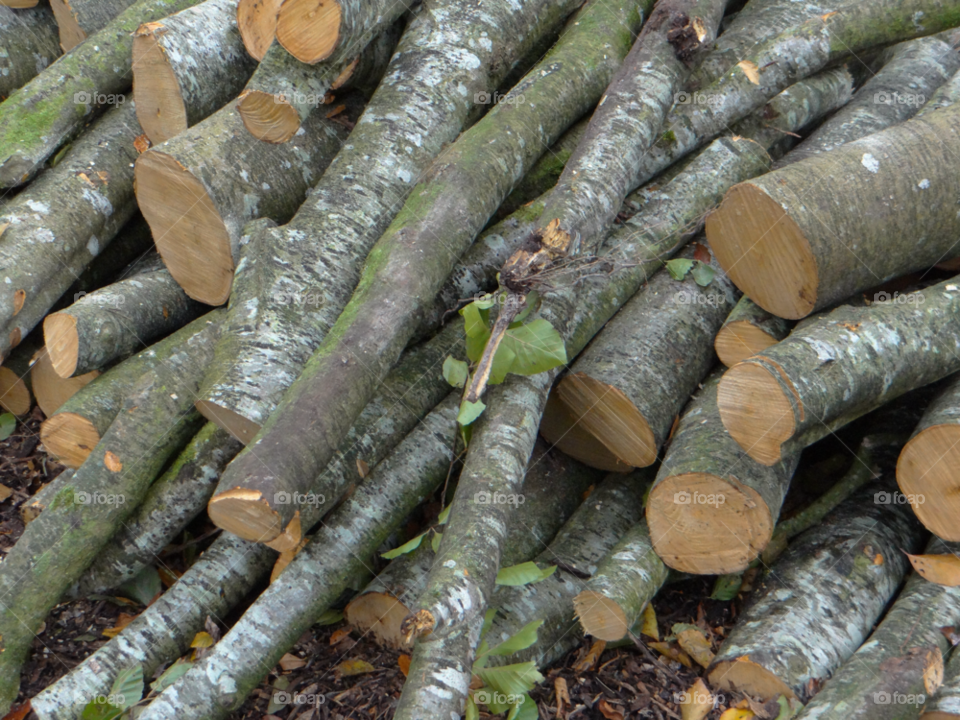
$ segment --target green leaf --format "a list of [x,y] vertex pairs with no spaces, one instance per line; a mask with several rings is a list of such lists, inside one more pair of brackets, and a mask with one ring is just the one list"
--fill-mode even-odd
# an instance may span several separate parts
[[510,348],[516,356],[510,368],[510,372],[521,375],[532,375],[547,371],[567,362],[565,345],[561,336],[546,319],[539,318],[519,328],[512,329],[507,331],[501,345]]
[[439,514],[437,518],[437,523],[440,525],[444,525],[447,523],[449,515],[452,505],[447,505]]
[[707,287],[715,277],[715,270],[711,266],[698,261],[692,271],[692,277],[697,284],[702,287]]
[[343,612],[335,609],[329,609],[324,611],[315,622],[316,625],[321,626],[326,626],[338,623],[343,620],[344,617]]
[[466,352],[469,360],[474,363],[479,362],[490,336],[489,330],[481,335],[473,337],[467,335],[466,340]]
[[137,601],[146,606],[163,589],[158,571],[154,566],[147,566],[138,574],[117,588],[121,596]]
[[465,331],[468,337],[478,337],[489,333],[489,329],[481,313],[480,309],[475,302],[466,306],[460,310],[460,314],[464,317],[465,325]]
[[683,258],[678,258],[666,262],[665,264],[668,271],[674,280],[683,280],[693,267],[695,261]]
[[742,574],[738,573],[719,576],[715,582],[710,598],[715,600],[728,601],[733,599],[738,595],[742,582]]
[[468,696],[466,705],[465,720],[479,720],[479,710],[472,698]]
[[465,400],[461,406],[457,419],[458,423],[462,426],[469,425],[477,419],[482,414],[486,407],[484,403],[480,400],[474,403]]
[[431,548],[435,554],[437,553],[439,548],[442,537],[442,533],[434,531],[432,535],[431,542]]
[[0,441],[7,439],[12,435],[16,427],[16,417],[10,413],[0,414]]
[[496,352],[492,365],[490,375],[488,379],[488,384],[493,385],[502,383],[506,376],[510,371],[516,357],[514,352],[506,343],[501,343]]
[[443,377],[451,386],[463,388],[469,377],[469,367],[467,363],[456,359],[451,356],[447,356],[443,363],[442,370]]
[[385,559],[392,559],[411,552],[419,547],[426,533],[422,533],[400,546],[380,555]]
[[523,695],[544,679],[537,669],[535,662],[529,662],[482,669],[477,673],[484,682],[492,688],[504,694]]
[[144,693],[144,681],[142,668],[139,664],[119,673],[114,682],[110,692],[115,704],[124,710],[139,702],[142,698]]
[[497,304],[499,293],[489,293],[475,300],[472,304],[476,305],[479,310],[486,310]]
[[522,322],[533,310],[539,306],[540,298],[538,291],[532,290],[527,295],[525,299],[525,304],[523,308],[514,319],[514,322]]
[[516,633],[506,640],[497,645],[488,651],[489,655],[507,656],[531,647],[537,641],[538,631],[544,622],[544,620],[536,620],[527,624]]
[[531,561],[500,569],[497,574],[496,579],[496,585],[520,586],[540,582],[555,573],[557,566],[553,565],[543,570],[535,563]]
[[114,720],[123,714],[125,708],[121,708],[108,702],[101,696],[100,698],[90,701],[84,708],[81,715],[82,720]]
[[539,717],[539,712],[536,704],[528,694],[524,694],[521,702],[516,703],[511,710],[507,720],[537,720]]
[[193,663],[183,659],[180,659],[167,668],[155,681],[150,684],[151,689],[158,694],[175,682],[193,667]]
[[780,707],[780,712],[775,720],[789,720],[797,715],[797,714],[804,706],[797,701],[789,699],[782,695],[778,697],[778,703]]

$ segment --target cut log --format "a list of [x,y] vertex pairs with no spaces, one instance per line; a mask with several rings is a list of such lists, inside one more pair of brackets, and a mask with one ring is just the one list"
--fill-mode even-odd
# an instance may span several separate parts
[[647,503],[647,521],[657,554],[673,569],[699,574],[727,574],[744,570],[770,542],[789,483],[799,459],[798,453],[767,467],[743,455],[742,450],[723,428],[717,406],[717,388],[722,373],[718,368],[693,398],[679,422]]
[[945,668],[943,685],[925,707],[920,717],[924,720],[951,720],[960,717],[960,653],[953,652]]
[[246,50],[256,61],[262,61],[274,41],[276,33],[277,19],[283,0],[240,0],[236,4],[236,21]]
[[781,342],[729,369],[719,385],[718,404],[724,427],[750,457],[768,466],[798,451],[854,419],[912,389],[934,382],[960,369],[960,361],[954,350],[960,342],[960,325],[957,314],[960,304],[960,285],[946,281],[890,302],[875,302],[868,307],[843,306],[803,325]]
[[714,345],[717,355],[723,364],[730,367],[743,360],[762,351],[778,342],[788,335],[792,325],[789,321],[775,316],[762,309],[747,297],[743,296],[730,314],[717,334]]
[[166,364],[170,358],[213,322],[220,322],[222,311],[214,311],[202,317],[161,341],[114,367],[75,394],[41,425],[40,436],[45,448],[67,467],[78,468],[100,441],[118,414],[125,400],[137,381],[146,375],[156,374],[157,368]]
[[[356,53],[346,59],[327,61],[317,67],[301,63],[278,45],[269,50],[240,95],[236,106],[246,128],[256,139],[273,143],[284,143],[294,137],[307,117],[332,99],[327,92],[332,89],[351,87],[351,82],[362,82],[367,79],[380,79],[388,64],[403,30],[403,21],[388,24],[407,8],[402,2],[394,2],[391,14],[384,19],[385,24],[376,26],[359,41],[371,40],[364,45],[357,42],[350,44]],[[380,30],[380,34],[370,40],[373,30]]]
[[45,510],[30,524],[0,565],[0,587],[3,591],[5,611],[0,618],[0,711],[6,712],[17,693],[20,680],[20,668],[45,616],[93,561],[112,536],[132,514],[169,457],[174,456],[198,430],[201,418],[192,405],[204,368],[211,358],[218,323],[211,322],[134,387],[117,418],[85,463],[59,491]]
[[[192,299],[218,306],[228,299],[238,253],[238,242],[244,224],[258,215],[284,221],[294,214],[312,184],[319,178],[348,135],[347,128],[318,114],[311,115],[298,138],[286,144],[251,143],[232,102],[212,116],[140,156],[136,164],[136,199],[154,234],[159,251],[171,274]],[[355,113],[358,98],[350,105]]]
[[155,145],[164,142],[209,116],[239,94],[257,66],[246,52],[240,37],[236,19],[238,8],[236,0],[207,0],[197,5],[157,21],[141,25],[135,33],[132,47],[134,90],[138,118],[145,134]]
[[[941,631],[942,626],[960,623],[960,588],[945,587],[927,581],[914,572],[877,628],[805,707],[797,720],[834,717],[852,720],[899,720],[905,716],[914,717],[927,698],[934,694],[943,676],[944,657],[953,648]],[[954,554],[960,551],[960,546],[947,544],[935,536],[927,545],[926,554]]]
[[555,391],[550,393],[541,419],[540,432],[546,441],[564,453],[592,467],[609,472],[627,473],[633,470],[632,466],[622,460],[594,435],[580,424],[579,420]]
[[303,63],[314,64],[322,61],[339,62],[351,60],[361,48],[368,44],[376,33],[383,30],[410,8],[409,3],[399,0],[284,0],[277,18],[276,39],[291,55]]
[[738,292],[717,265],[712,265],[708,250],[702,245],[696,250],[686,250],[679,256],[693,263],[695,253],[705,259],[696,261],[717,270],[708,287],[701,287],[690,273],[680,282],[662,269],[641,291],[625,305],[573,364],[556,389],[558,396],[579,424],[601,442],[621,461],[633,467],[645,467],[654,463],[679,411],[715,362],[713,343],[717,331],[738,300]]
[[903,449],[897,464],[897,480],[901,490],[922,523],[935,534],[947,540],[960,540],[960,508],[956,494],[956,466],[958,452],[955,446],[960,436],[960,377],[951,380],[928,406],[912,437]]
[[24,184],[43,168],[45,162],[57,149],[77,135],[100,109],[121,102],[119,98],[130,86],[132,35],[140,24],[158,19],[198,3],[200,0],[138,0],[83,44],[42,72],[13,97],[4,102],[0,111],[0,187],[16,187]]
[[[556,453],[548,453],[546,447],[541,444],[530,459],[521,490],[522,504],[518,499],[513,508],[501,563],[505,567],[528,561],[540,554],[579,505],[588,488],[600,480],[599,474],[573,460]],[[425,539],[417,550],[397,558],[367,586],[361,594],[347,605],[344,611],[346,622],[363,632],[370,631],[378,641],[390,646],[403,647],[400,624],[410,611],[405,603],[412,603],[422,591],[435,556],[430,542]]]
[[60,408],[78,392],[101,374],[100,370],[95,370],[66,379],[62,378],[55,370],[49,354],[44,347],[34,356],[30,370],[30,384],[38,405],[48,419],[58,412]]
[[[76,140],[61,161],[30,186],[0,208],[0,226],[9,223],[0,242],[0,265],[3,269],[3,283],[0,292],[0,356],[4,356],[36,326],[87,266],[107,247],[136,209],[131,165],[138,155],[133,142],[141,134],[132,103],[126,102],[111,110]],[[0,135],[9,127],[0,120]]]
[[[386,77],[370,104],[383,109],[351,135],[351,149],[340,154],[290,226],[290,248],[305,255],[297,271],[271,276],[284,280],[270,296],[277,310],[265,311],[265,299],[257,304],[270,323],[292,309],[276,302],[278,298],[315,296],[324,306],[296,313],[283,327],[283,354],[246,352],[232,372],[238,381],[220,384],[226,393],[243,386],[246,363],[261,372],[266,355],[279,371],[292,367],[291,378],[307,368],[286,392],[289,406],[279,406],[251,446],[238,457],[224,475],[218,493],[239,488],[250,492],[252,514],[268,509],[274,538],[292,520],[296,507],[268,508],[259,498],[269,499],[279,490],[302,493],[327,462],[349,426],[415,332],[419,319],[417,313],[439,290],[458,257],[491,216],[525,168],[594,102],[616,66],[617,52],[595,43],[599,33],[618,48],[629,44],[628,29],[637,7],[588,5],[578,31],[543,60],[564,69],[544,73],[538,65],[523,82],[524,104],[501,102],[446,151],[437,171],[416,189],[411,185],[446,142],[454,141],[470,111],[474,93],[484,93],[507,72],[494,58],[521,54],[541,36],[558,27],[574,3],[531,4],[517,14],[504,0],[478,7],[446,0],[451,5],[441,24],[439,10],[418,15],[408,27]],[[296,416],[299,430],[310,425],[315,440],[294,449],[285,446],[293,437],[282,427]],[[303,344],[316,349],[314,362],[305,366],[288,352]],[[455,28],[460,41],[435,44],[437,26]],[[413,195],[377,245],[370,247],[412,189]],[[354,192],[362,168],[364,187],[381,189],[374,195]],[[305,237],[327,237],[328,251],[304,242]],[[464,67],[462,52],[479,53],[477,67]],[[375,322],[374,343],[354,343],[369,330],[368,322]],[[421,135],[420,147],[410,146],[406,132]],[[349,344],[352,361],[344,365],[339,352]],[[405,120],[380,121],[386,110]],[[271,472],[255,458],[267,453]],[[434,66],[448,68],[438,83]],[[330,370],[344,375],[332,382],[325,376]],[[325,279],[322,297],[316,291],[319,276]],[[262,376],[272,384],[279,375],[273,371]],[[319,344],[332,325],[327,341],[337,350]],[[397,304],[399,296],[420,300]],[[382,283],[389,276],[393,292]],[[316,418],[305,422],[302,411]],[[360,290],[350,299],[358,279]]]
[[953,47],[938,36],[903,42],[884,51],[882,68],[861,87],[851,102],[825,122],[779,163],[779,167],[834,149],[846,143],[867,136],[908,120],[915,115],[928,98],[960,68],[960,57]]
[[781,695],[804,702],[859,648],[902,581],[909,564],[901,551],[924,546],[921,528],[905,505],[874,503],[874,495],[893,486],[893,478],[865,486],[823,520],[822,524],[799,536],[764,577],[749,607],[743,611],[708,671],[710,685],[725,691],[740,691],[769,702]]
[[119,14],[133,4],[136,0],[49,0],[59,29],[60,43],[64,53],[68,52],[81,43],[91,34],[95,33],[105,26]]
[[238,707],[263,678],[264,668],[273,667],[326,608],[339,597],[353,576],[363,572],[371,556],[411,511],[447,477],[456,438],[457,396],[451,395],[418,426],[357,488],[347,500],[324,520],[323,526],[279,576],[198,664],[158,697],[143,711],[142,720],[190,717],[223,718]]
[[654,551],[646,521],[642,521],[630,529],[614,547],[602,558],[587,585],[573,600],[576,615],[585,633],[604,641],[614,641],[623,639],[637,623],[648,603],[667,579],[668,569]]
[[145,347],[156,338],[169,334],[195,319],[202,313],[204,306],[189,299],[164,266],[159,256],[155,253],[139,263],[136,273],[126,279],[84,295],[68,308],[47,316],[43,323],[44,338],[50,359],[57,374],[64,379],[102,368],[117,358],[124,358]]
[[242,446],[226,432],[209,422],[202,428],[165,472],[151,486],[143,502],[101,552],[71,590],[72,597],[85,597],[92,594],[104,594],[130,580],[156,560],[161,552],[204,508],[224,467],[239,451]]
[[56,23],[49,7],[45,5],[16,11],[0,2],[0,98],[6,98],[29,81],[61,55]]
[[31,333],[11,354],[0,367],[0,408],[15,415],[21,416],[27,414],[33,406],[33,397],[30,367],[37,352],[41,349],[42,339],[38,333]]

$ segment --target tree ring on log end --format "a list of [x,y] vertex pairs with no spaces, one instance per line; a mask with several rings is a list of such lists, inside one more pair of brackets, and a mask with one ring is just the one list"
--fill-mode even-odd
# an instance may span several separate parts
[[170,66],[165,53],[158,43],[153,28],[160,33],[164,32],[162,24],[149,24],[144,26],[134,35],[132,52],[135,81],[134,95],[137,118],[144,132],[154,145],[164,142],[188,128],[187,112],[177,77]]
[[243,444],[248,445],[260,430],[260,426],[247,418],[225,407],[207,400],[200,400],[195,403],[196,410],[205,418],[228,432]]
[[578,423],[577,419],[554,390],[548,398],[540,425],[540,433],[549,444],[569,456],[591,467],[610,472],[628,473],[634,468],[620,460],[589,432]]
[[283,4],[277,20],[276,36],[281,45],[292,55],[302,62],[312,64],[328,58],[333,52],[339,42],[342,17],[340,3],[335,0],[287,0]]
[[742,362],[727,371],[720,380],[718,389],[717,402],[721,419],[726,430],[747,453],[753,459],[765,465],[770,466],[781,460],[781,445],[793,436],[796,426],[793,403],[777,377],[767,369],[753,362]]
[[0,367],[0,407],[9,412],[19,416],[28,413],[31,407],[31,395],[26,383],[12,369],[5,367]]
[[577,595],[573,601],[575,613],[586,633],[600,640],[611,642],[619,640],[626,636],[630,628],[627,623],[626,615],[617,603],[600,593],[589,590],[584,590]]
[[925,527],[944,540],[956,542],[960,540],[960,525],[956,522],[960,513],[960,477],[957,472],[960,462],[960,425],[942,424],[925,428],[908,442],[900,454],[897,465],[897,480],[901,491],[910,503],[914,512]]
[[283,0],[240,0],[237,4],[237,24],[245,47],[250,55],[258,61],[262,61],[267,51],[272,44],[276,35],[277,17]]
[[268,542],[280,535],[283,530],[281,518],[259,491],[237,488],[213,496],[208,505],[208,513],[212,521],[219,527],[245,540],[257,542]]
[[779,341],[760,328],[747,321],[737,321],[727,324],[719,330],[715,342],[715,350],[718,357],[725,366],[730,367],[760,352]]
[[77,367],[79,348],[79,337],[76,325],[77,321],[75,317],[66,313],[53,313],[45,318],[43,322],[44,341],[53,367],[58,376],[65,379],[72,377]]
[[386,645],[397,648],[406,647],[401,627],[403,621],[410,613],[409,608],[392,594],[373,591],[361,594],[344,608],[344,616],[348,624],[363,632],[370,630],[378,641]]
[[53,415],[41,424],[40,437],[45,449],[57,458],[61,464],[73,469],[79,468],[100,441],[100,435],[93,423],[86,418],[75,413],[65,412]]
[[253,90],[241,94],[237,103],[237,109],[245,126],[250,133],[259,140],[275,144],[287,142],[294,136],[301,126],[299,115],[295,109],[281,97],[265,92]]
[[777,699],[781,694],[792,700],[797,697],[792,689],[773,673],[762,666],[746,658],[739,658],[735,660],[718,662],[709,672],[708,677],[711,687],[730,692],[742,692],[754,697],[759,697],[764,702]]

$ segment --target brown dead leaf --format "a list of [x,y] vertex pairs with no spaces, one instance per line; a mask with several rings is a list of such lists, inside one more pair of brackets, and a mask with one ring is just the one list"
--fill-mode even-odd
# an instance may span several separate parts
[[111,451],[105,451],[104,460],[104,464],[106,468],[112,472],[121,472],[123,465],[118,456]]
[[617,709],[616,707],[612,705],[605,699],[600,699],[597,705],[597,709],[599,710],[606,720],[624,720],[624,714]]
[[164,587],[168,588],[175,584],[181,575],[178,571],[165,567],[158,567],[158,574]]
[[940,628],[941,633],[946,637],[946,639],[950,642],[951,646],[957,646],[960,642],[960,628],[953,626],[944,626]]
[[659,642],[660,638],[656,614],[652,604],[648,603],[644,609],[642,615],[642,619],[641,634],[651,637]]
[[582,493],[581,502],[585,502],[593,492],[596,486],[592,484]]
[[924,685],[928,696],[935,694],[942,684],[944,677],[944,663],[942,654],[939,648],[934,648],[929,650],[926,656],[923,674]]
[[299,657],[290,653],[285,653],[280,659],[278,663],[282,670],[287,671],[291,671],[306,666],[306,661]]
[[736,65],[744,72],[750,82],[756,85],[760,85],[759,69],[755,62],[748,60],[743,60]]
[[26,299],[26,291],[22,289],[17,289],[14,294],[14,310],[13,315],[16,316],[22,309]]
[[329,643],[331,646],[336,645],[348,638],[351,632],[352,628],[348,626],[337,629],[334,633],[332,633]]
[[882,554],[878,553],[874,557],[873,561],[874,565],[878,566],[883,565],[884,561]]
[[949,587],[960,586],[960,558],[955,555],[913,555],[905,553],[918,574],[930,582]]
[[357,457],[356,464],[358,472],[361,478],[362,479],[366,478],[369,473],[369,465],[363,460]]
[[839,13],[837,12],[839,11],[833,11],[820,16],[821,21],[825,21],[831,17]]
[[151,147],[151,143],[149,139],[146,134],[142,134],[134,139],[133,144],[138,153],[141,154],[145,152]]
[[330,119],[338,115],[343,112],[346,108],[346,104],[340,104],[332,109],[326,114],[326,118]]
[[564,718],[564,709],[565,705],[572,705],[569,694],[567,682],[564,678],[558,676],[555,680],[554,684],[555,688],[555,695],[557,703],[557,718]]
[[14,707],[8,714],[4,716],[2,720],[23,720],[32,710],[30,698],[26,702],[21,705]]
[[0,483],[0,503],[8,498],[13,494],[13,490],[6,486]]
[[694,684],[683,694],[680,704],[681,716],[683,720],[703,720],[713,708],[714,704],[714,699],[709,689],[702,679],[698,678]]
[[652,642],[647,645],[656,650],[663,656],[681,663],[686,667],[692,668],[693,662],[689,656],[681,649],[674,647],[670,644],[665,642]]
[[118,617],[116,625],[114,627],[105,629],[101,633],[108,638],[112,638],[116,636],[138,616],[121,612]]
[[347,677],[373,672],[377,669],[368,662],[359,658],[355,658],[340,663],[335,668],[335,674],[339,677]]
[[398,665],[404,677],[407,677],[408,675],[411,663],[411,656],[407,654],[401,654],[398,658]]
[[694,255],[694,259],[703,263],[710,263],[712,259],[711,251],[704,245],[695,241],[693,244]]
[[715,655],[712,651],[710,642],[701,631],[694,629],[688,629],[677,634],[677,641],[681,648],[702,667],[707,668],[712,662]]
[[596,665],[606,646],[606,641],[600,640],[596,640],[591,646],[584,658],[576,664],[575,669],[581,672],[588,671]]

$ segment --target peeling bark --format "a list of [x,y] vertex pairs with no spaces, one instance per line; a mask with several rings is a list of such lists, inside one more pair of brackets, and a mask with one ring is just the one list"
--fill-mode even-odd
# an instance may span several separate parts
[[870,483],[830,514],[820,525],[800,536],[773,565],[707,671],[711,686],[726,690],[739,690],[767,701],[782,694],[806,702],[860,646],[905,576],[909,564],[900,549],[915,553],[922,545],[922,531],[912,514],[903,504],[879,504],[873,501],[875,493],[885,492],[893,481]]
[[0,98],[6,98],[29,81],[57,59],[61,54],[56,23],[50,8],[45,5],[29,9],[15,10],[0,4]]
[[60,44],[64,52],[68,52],[81,43],[91,34],[95,33],[105,26],[119,14],[133,4],[136,0],[49,0],[59,29]]
[[206,118],[239,94],[257,65],[245,51],[236,22],[237,0],[206,0],[199,4],[160,20],[143,24],[136,31],[132,45],[133,63],[134,95],[137,102],[137,116],[144,131],[153,144],[162,143]]
[[762,309],[747,297],[743,296],[731,312],[718,332],[714,343],[714,347],[718,357],[725,366],[729,367],[777,343],[789,334],[792,324],[788,321],[773,315]]

